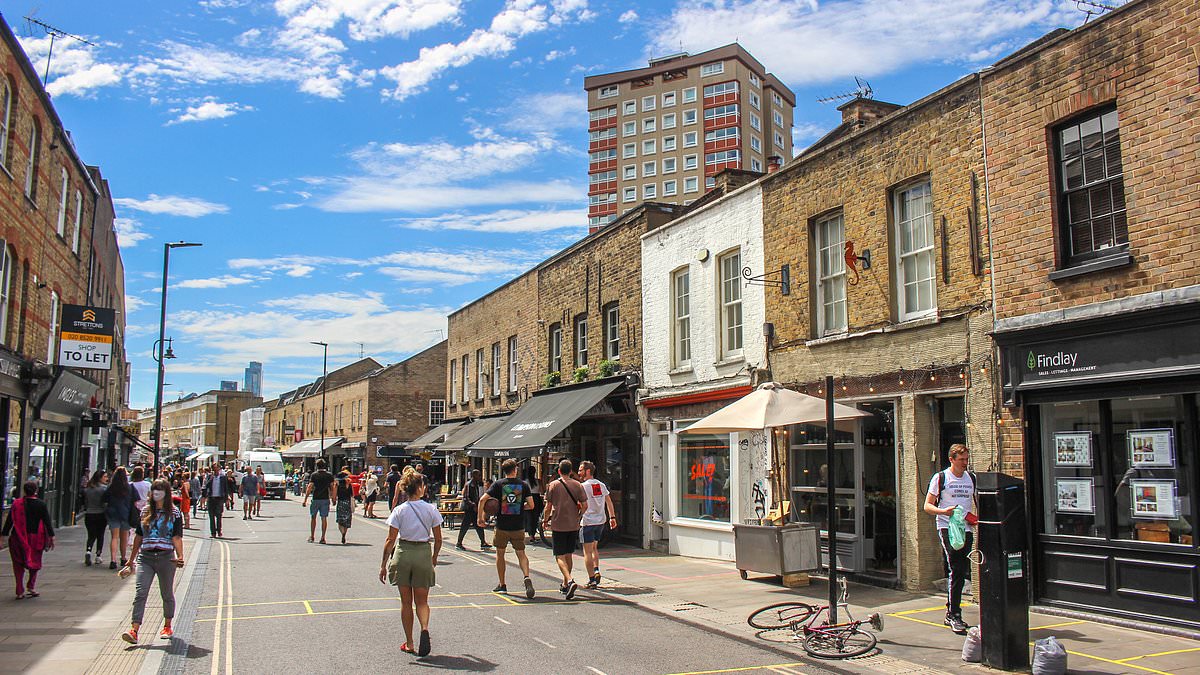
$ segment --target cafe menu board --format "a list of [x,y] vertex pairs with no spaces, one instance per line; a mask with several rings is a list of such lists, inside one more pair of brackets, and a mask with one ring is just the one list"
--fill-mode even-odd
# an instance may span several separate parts
[[1058,432],[1054,434],[1055,466],[1062,467],[1085,467],[1090,468],[1092,464],[1092,433],[1086,432]]
[[1176,480],[1148,480],[1137,479],[1129,481],[1132,494],[1132,514],[1133,518],[1152,519],[1163,519],[1172,520],[1178,518],[1178,514],[1176,506]]
[[1060,513],[1069,513],[1092,514],[1096,513],[1093,498],[1093,490],[1094,484],[1092,478],[1059,478],[1056,482],[1057,503],[1056,511]]
[[1130,454],[1130,466],[1134,468],[1175,468],[1174,456],[1173,429],[1164,429],[1136,429],[1127,431],[1127,442]]

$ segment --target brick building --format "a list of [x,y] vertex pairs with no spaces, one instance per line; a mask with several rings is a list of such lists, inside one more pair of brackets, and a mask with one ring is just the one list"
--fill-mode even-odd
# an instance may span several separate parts
[[[124,406],[127,369],[122,345],[114,349],[121,361],[101,378],[96,371],[69,371],[57,365],[60,312],[64,304],[120,309],[100,288],[118,288],[121,269],[115,239],[110,239],[112,212],[109,196],[96,181],[99,171],[84,164],[33,67],[5,20],[0,20],[0,161],[0,425],[7,429],[0,458],[4,506],[8,505],[13,485],[27,478],[39,479],[54,518],[63,522],[69,517],[80,472],[113,460],[100,454],[103,437],[86,434],[81,418],[95,419],[94,404],[106,424]],[[118,345],[123,339],[124,314],[118,314]]]
[[[202,394],[191,394],[175,401],[164,401],[162,409],[162,461],[180,460],[196,452],[209,453],[212,461],[230,462],[237,454],[240,429],[240,416],[243,410],[260,406],[263,401],[251,393],[215,389]],[[153,447],[154,441],[149,432],[154,427],[155,409],[150,407],[140,414],[139,425],[144,435],[143,442]]]
[[771,156],[791,158],[794,94],[739,44],[733,44],[693,55],[681,53],[650,60],[646,68],[585,77],[589,115],[589,226],[595,231],[646,201],[688,205],[716,185],[716,174],[727,167],[763,172]]
[[[838,401],[875,413],[873,418],[837,434],[838,461],[831,474],[838,488],[839,563],[864,580],[918,590],[944,574],[933,521],[920,509],[932,476],[945,466],[948,445],[965,441],[973,450],[973,467],[989,468],[995,451],[992,351],[985,218],[980,216],[983,202],[978,83],[968,76],[905,107],[861,98],[842,105],[843,124],[778,171],[762,179],[765,272],[794,280],[787,295],[777,288],[766,288],[766,319],[774,328],[770,378],[810,395],[824,396],[824,376],[834,375]],[[827,474],[824,425],[801,425],[773,435],[784,494],[801,520],[824,523]]]
[[[640,256],[629,254],[640,249],[640,235],[674,218],[679,207],[653,203],[643,205],[550,258],[514,280],[451,314],[448,319],[449,362],[445,381],[450,419],[470,423],[450,435],[440,447],[443,453],[455,452],[458,463],[470,461],[492,474],[497,460],[507,457],[540,457],[544,448],[550,448],[549,458],[591,459],[617,496],[628,495],[620,504],[621,535],[640,543],[642,522],[640,436],[633,396],[641,369],[642,316]],[[538,458],[531,463],[534,474],[546,478],[546,465]],[[563,407],[550,420],[542,413],[561,403]],[[485,426],[476,426],[481,418],[494,420]],[[438,439],[430,438],[426,446],[431,449]],[[635,375],[631,383],[623,375]]]
[[[264,445],[279,448],[286,459],[295,462],[323,456],[336,468],[348,466],[357,471],[365,467],[381,466],[402,455],[404,446],[444,418],[443,378],[446,371],[446,342],[442,341],[398,363],[385,366],[369,357],[330,372],[322,383],[321,378],[264,404]],[[324,401],[324,429],[322,434],[322,397]],[[325,448],[320,447],[322,435],[325,439]]]
[[995,65],[982,76],[993,241],[995,245],[995,334],[1002,351],[1005,412],[1004,469],[1027,479],[1037,602],[1200,629],[1200,563],[1195,536],[1200,490],[1197,395],[1200,391],[1200,277],[1194,257],[1200,249],[1200,202],[1196,183],[1200,168],[1200,134],[1198,130],[1200,1],[1135,0],[1070,32],[1057,33]]

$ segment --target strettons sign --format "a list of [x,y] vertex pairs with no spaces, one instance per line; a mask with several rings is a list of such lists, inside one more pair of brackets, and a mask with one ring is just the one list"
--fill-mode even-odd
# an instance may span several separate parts
[[76,368],[104,370],[111,369],[112,344],[114,337],[115,311],[111,309],[67,304],[63,305],[60,338],[59,365]]

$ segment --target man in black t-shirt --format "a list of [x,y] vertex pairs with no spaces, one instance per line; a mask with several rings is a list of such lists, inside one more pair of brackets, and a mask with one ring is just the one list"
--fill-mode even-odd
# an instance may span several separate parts
[[[330,502],[337,499],[337,487],[333,475],[326,470],[326,462],[322,459],[316,459],[316,471],[309,475],[309,480],[302,503],[309,506],[310,514],[310,535],[308,542],[314,542],[317,517],[320,514],[322,535],[320,539],[321,545],[326,543],[327,520],[330,509]],[[308,505],[308,501],[311,495],[312,505]]]
[[506,565],[505,556],[507,545],[511,543],[524,576],[525,595],[531,600],[534,596],[534,588],[529,576],[529,563],[525,548],[524,511],[534,509],[534,502],[530,486],[517,477],[517,462],[511,458],[504,461],[501,466],[504,478],[493,483],[480,501],[477,523],[480,527],[484,527],[489,508],[489,501],[496,500],[499,508],[495,508],[496,524],[493,543],[496,548],[496,562],[499,584],[492,592],[507,593],[505,580]]
[[389,507],[389,511],[395,507],[395,498],[396,486],[401,478],[400,470],[398,465],[392,464],[390,468],[390,472],[386,478],[386,493],[388,497]]

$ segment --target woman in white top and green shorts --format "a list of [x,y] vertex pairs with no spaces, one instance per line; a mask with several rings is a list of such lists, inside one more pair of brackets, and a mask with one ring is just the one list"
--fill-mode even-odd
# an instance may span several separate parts
[[[423,474],[406,473],[398,486],[408,500],[393,509],[387,520],[389,527],[379,574],[380,581],[399,586],[402,603],[402,619],[406,640],[400,650],[420,656],[428,655],[431,649],[429,629],[430,611],[428,603],[429,588],[435,584],[435,568],[442,543],[442,516],[434,505],[422,499],[427,488]],[[422,626],[417,649],[413,648],[413,627],[414,605],[416,616]]]

